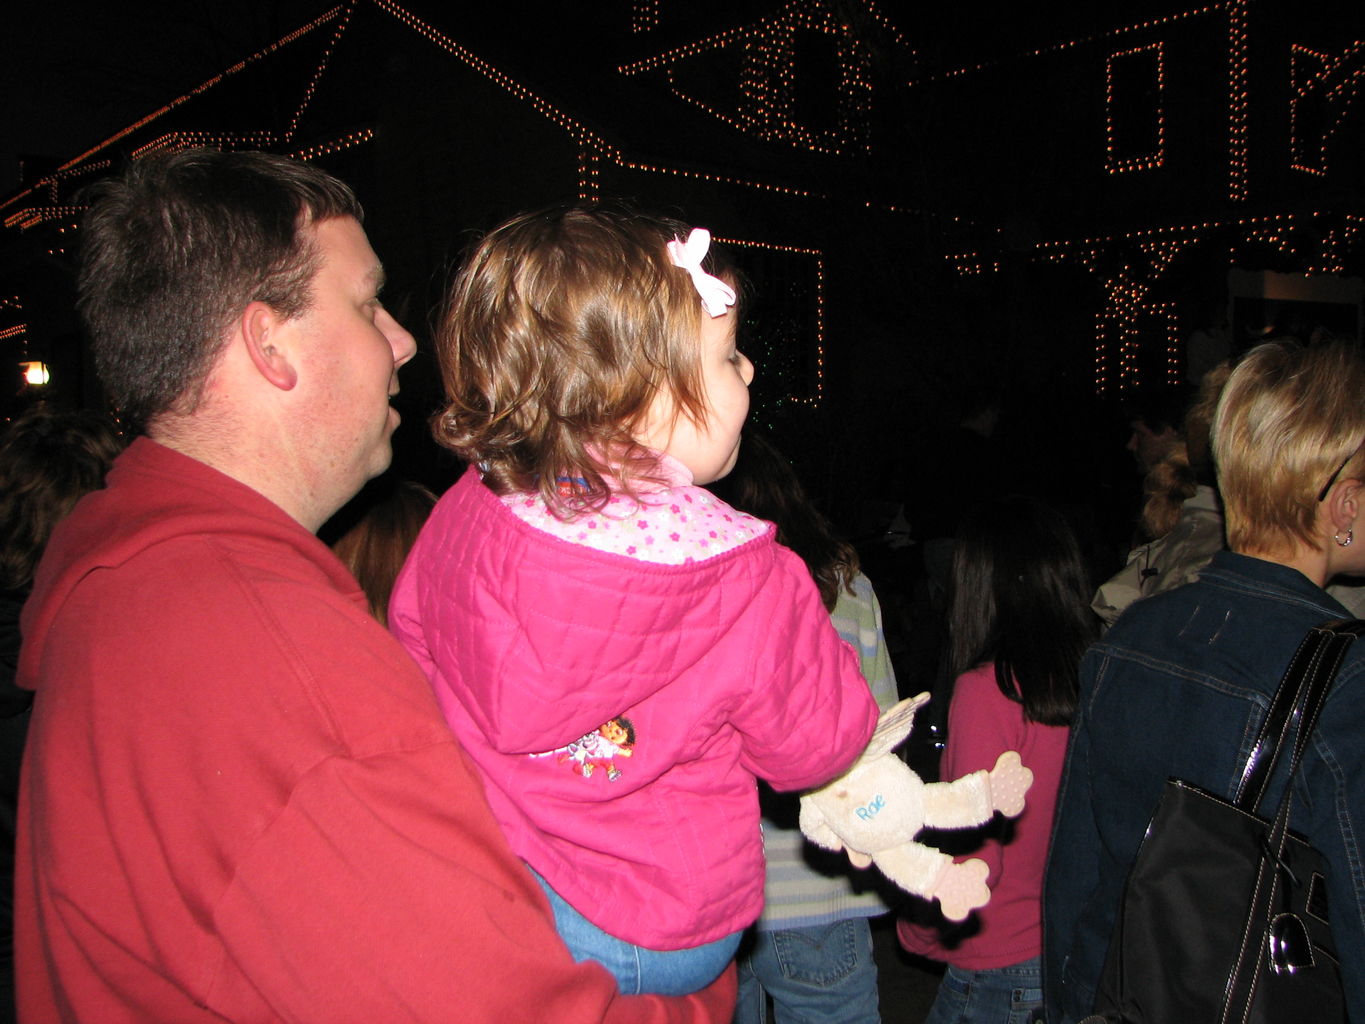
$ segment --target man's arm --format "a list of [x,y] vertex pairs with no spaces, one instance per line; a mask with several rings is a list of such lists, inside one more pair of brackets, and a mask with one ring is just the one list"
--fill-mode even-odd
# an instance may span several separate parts
[[[235,880],[214,913],[232,964],[212,990],[211,1007],[232,1020],[258,997],[285,1021],[343,1020],[509,1022],[532,1019],[571,1022],[728,1022],[734,1003],[734,970],[704,992],[684,999],[621,996],[608,972],[592,963],[575,964],[557,935],[544,895],[507,846],[483,798],[479,783],[453,744],[438,744],[425,749],[358,761],[338,758],[319,765],[298,785],[286,809],[241,861]],[[249,979],[254,992],[235,991],[235,976]]]
[[417,1021],[726,1022],[734,1006],[733,971],[704,993],[684,999],[623,998],[600,966],[574,963],[557,935],[543,894],[505,842],[467,759],[449,732],[420,673],[352,596],[317,586],[306,563],[234,552],[197,538],[141,557],[122,571],[93,572],[68,600],[53,628],[64,642],[48,645],[26,785],[31,812],[20,872],[28,1015],[34,1019],[193,1019],[196,1006],[232,1022]]

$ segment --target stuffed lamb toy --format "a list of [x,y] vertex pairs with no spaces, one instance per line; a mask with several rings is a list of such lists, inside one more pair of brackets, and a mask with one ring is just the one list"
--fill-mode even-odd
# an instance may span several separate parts
[[940,829],[967,828],[985,823],[998,811],[1011,818],[1021,813],[1034,776],[1013,750],[1002,753],[991,772],[978,771],[951,782],[926,784],[891,752],[911,732],[915,711],[930,700],[926,692],[885,710],[865,751],[845,774],[801,798],[800,828],[813,843],[832,851],[846,850],[851,862],[860,869],[874,862],[888,879],[912,894],[939,901],[944,917],[958,922],[989,901],[986,863],[978,858],[955,864],[950,856],[912,841],[924,826]]

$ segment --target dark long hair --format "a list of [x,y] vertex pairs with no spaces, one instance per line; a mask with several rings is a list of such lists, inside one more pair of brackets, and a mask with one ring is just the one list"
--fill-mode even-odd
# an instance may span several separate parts
[[388,604],[396,578],[420,531],[436,502],[435,495],[418,483],[394,479],[386,474],[368,486],[363,494],[364,508],[355,522],[331,544],[333,551],[352,573],[366,595],[372,615],[382,624],[387,625]]
[[832,611],[842,588],[852,594],[852,581],[860,569],[856,550],[835,536],[829,522],[809,500],[794,470],[779,450],[758,431],[746,427],[735,468],[714,490],[738,509],[776,524],[778,542],[793,550],[806,564],[817,586],[826,610]]
[[962,517],[954,550],[949,619],[949,665],[952,679],[980,664],[994,662],[997,685],[1007,698],[1022,705],[1027,719],[1045,725],[1068,725],[1077,705],[1079,659],[1097,631],[1089,603],[1090,589],[1077,540],[1062,515],[1036,499],[1015,497],[983,503]]
[[73,508],[82,496],[102,487],[107,470],[124,445],[109,418],[93,411],[68,411],[41,403],[26,410],[0,436],[0,588],[19,590],[28,588],[53,529]]

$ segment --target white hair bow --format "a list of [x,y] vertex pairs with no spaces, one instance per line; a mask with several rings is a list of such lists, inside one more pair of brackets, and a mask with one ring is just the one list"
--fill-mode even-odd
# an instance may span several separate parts
[[717,277],[702,270],[702,262],[708,251],[711,239],[709,231],[703,228],[694,228],[685,243],[675,238],[666,245],[672,263],[688,272],[701,299],[704,309],[713,318],[725,315],[727,307],[736,304],[736,294],[734,289]]

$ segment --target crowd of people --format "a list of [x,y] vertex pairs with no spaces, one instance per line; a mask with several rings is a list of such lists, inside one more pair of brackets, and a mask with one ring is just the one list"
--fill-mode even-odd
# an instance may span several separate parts
[[[1095,591],[1075,531],[1055,507],[978,486],[932,529],[925,562],[944,607],[942,779],[980,778],[1011,750],[1033,774],[1023,814],[937,841],[947,853],[983,862],[991,900],[960,923],[803,839],[799,796],[852,767],[899,694],[877,596],[854,551],[810,500],[786,457],[746,422],[754,367],[738,347],[744,281],[705,229],[607,204],[573,204],[515,217],[485,236],[457,272],[434,341],[447,400],[432,431],[468,468],[443,496],[387,479],[400,370],[417,344],[380,301],[384,277],[350,188],[317,168],[265,153],[190,151],[147,158],[95,188],[83,230],[79,301],[101,379],[131,442],[94,414],[26,413],[0,439],[0,532],[6,680],[0,681],[0,865],[13,873],[13,980],[0,999],[21,1021],[513,1021],[875,1024],[880,1018],[868,918],[894,913],[903,948],[946,964],[929,1024],[1074,1024],[1091,1013],[1127,875],[1167,777],[1230,798],[1284,669],[1309,627],[1349,612],[1365,556],[1354,535],[1365,487],[1365,363],[1353,346],[1266,343],[1211,374],[1183,424],[1135,422],[1133,450],[1149,476],[1142,537],[1121,573]],[[1348,782],[1365,767],[1365,650],[1346,657],[1295,778],[1292,826],[1326,856],[1325,892],[1348,1008],[1365,998],[1365,797]]]

